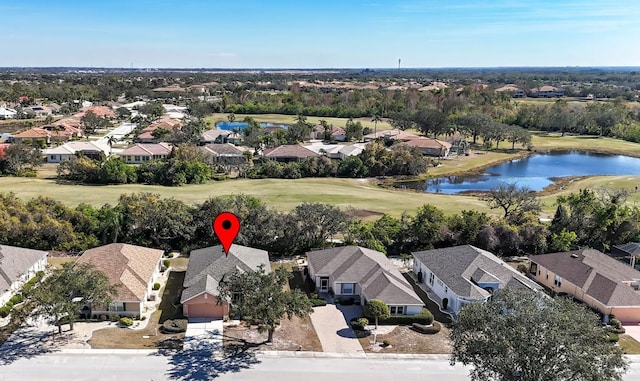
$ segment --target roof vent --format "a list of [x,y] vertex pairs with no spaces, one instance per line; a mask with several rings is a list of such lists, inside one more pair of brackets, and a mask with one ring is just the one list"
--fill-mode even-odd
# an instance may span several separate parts
[[578,258],[578,255],[574,253],[570,255],[572,258]]

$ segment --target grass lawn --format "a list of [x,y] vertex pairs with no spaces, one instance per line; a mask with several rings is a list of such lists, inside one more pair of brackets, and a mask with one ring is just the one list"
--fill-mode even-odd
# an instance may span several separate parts
[[[275,114],[258,114],[254,115],[246,114],[235,114],[235,121],[241,121],[246,117],[252,117],[259,122],[267,122],[274,123],[291,124],[295,123],[295,115]],[[325,117],[321,117],[307,116],[307,121],[314,124],[319,124],[320,120],[326,120],[329,124],[344,128],[349,118]],[[206,118],[207,122],[213,127],[216,122],[228,121],[228,113],[216,113]],[[374,123],[370,121],[372,118],[363,117],[365,118],[354,118],[355,121],[360,121],[363,127],[368,127],[374,130]],[[383,130],[392,129],[392,126],[386,121],[377,122],[377,130]]]
[[169,187],[135,184],[99,186],[59,184],[51,180],[32,178],[2,177],[0,181],[0,188],[4,192],[13,192],[23,199],[29,199],[43,194],[69,205],[74,206],[84,202],[98,207],[106,203],[116,204],[121,193],[144,192],[158,193],[164,197],[173,197],[189,204],[200,203],[214,196],[242,193],[255,196],[263,201],[271,208],[286,211],[291,210],[303,202],[320,202],[332,204],[345,209],[350,207],[390,214],[397,217],[405,211],[412,213],[419,207],[427,203],[431,203],[445,209],[447,213],[457,213],[464,209],[488,210],[485,204],[476,197],[435,194],[381,188],[371,181],[364,179],[312,178],[290,180],[276,179],[244,180],[231,180],[179,187]]
[[535,150],[581,150],[595,152],[618,154],[631,156],[640,157],[640,144],[612,138],[595,136],[560,136],[560,134],[551,134],[549,135],[533,135],[532,142]]
[[[422,334],[414,331],[407,326],[398,326],[393,331],[388,334],[382,335],[377,335],[376,340],[377,345],[372,348],[373,335],[358,339],[365,352],[390,353],[432,354],[448,354],[452,351],[449,336],[449,329],[443,325],[440,332],[432,335]],[[390,347],[381,347],[380,345],[385,339],[390,341]]]
[[630,336],[626,334],[619,335],[619,344],[625,354],[636,355],[640,354],[640,343]]
[[[184,271],[171,271],[165,287],[161,290],[162,294],[162,299],[157,310],[152,314],[147,327],[141,330],[136,330],[121,328],[108,328],[95,331],[89,343],[93,349],[144,349],[169,348],[173,349],[182,347],[182,341],[184,337],[184,333],[172,334],[161,334],[160,327],[166,320],[173,319],[184,318],[182,314],[181,308],[175,307],[178,305],[185,273]],[[150,336],[146,339],[142,336]]]
[[48,257],[47,260],[47,264],[55,268],[61,268],[63,263],[71,262],[75,262],[79,257],[75,256],[71,257]]

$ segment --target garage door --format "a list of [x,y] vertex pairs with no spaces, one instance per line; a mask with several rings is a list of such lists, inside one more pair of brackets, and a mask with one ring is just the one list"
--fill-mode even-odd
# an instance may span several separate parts
[[224,312],[224,306],[213,303],[196,303],[188,305],[188,318],[223,318]]

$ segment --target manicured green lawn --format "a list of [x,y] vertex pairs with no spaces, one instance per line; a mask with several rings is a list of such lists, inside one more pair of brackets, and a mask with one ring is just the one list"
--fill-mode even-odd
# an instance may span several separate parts
[[606,137],[590,136],[562,136],[558,135],[533,136],[532,143],[536,150],[559,150],[563,149],[570,150],[582,150],[595,152],[619,154],[640,157],[640,144]]
[[[241,114],[235,114],[236,121],[242,121],[247,116],[249,116],[260,122],[265,122],[289,124],[294,124],[295,115],[273,114],[261,114],[257,115]],[[345,127],[346,123],[349,119],[348,118],[320,117],[308,116],[307,121],[314,124],[318,124],[323,119],[327,121],[330,124],[341,127]],[[228,113],[217,113],[205,118],[212,126],[215,122],[228,121]],[[374,123],[370,121],[373,118],[353,118],[357,121],[360,121],[363,127],[370,127],[373,131]],[[377,129],[382,130],[390,129],[393,127],[386,121],[377,122]]]

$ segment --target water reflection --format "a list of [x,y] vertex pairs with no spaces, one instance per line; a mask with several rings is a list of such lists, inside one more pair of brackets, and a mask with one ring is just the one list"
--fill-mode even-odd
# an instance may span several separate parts
[[610,175],[640,175],[640,159],[626,156],[596,154],[574,151],[543,154],[538,154],[504,163],[488,168],[481,174],[461,176],[450,176],[430,179],[425,182],[403,183],[403,186],[416,189],[422,189],[428,192],[451,194],[473,191],[485,191],[496,187],[502,183],[516,183],[521,186],[526,186],[534,190],[538,191],[553,183],[551,178],[573,176]]

